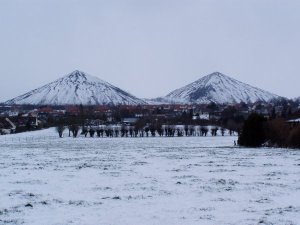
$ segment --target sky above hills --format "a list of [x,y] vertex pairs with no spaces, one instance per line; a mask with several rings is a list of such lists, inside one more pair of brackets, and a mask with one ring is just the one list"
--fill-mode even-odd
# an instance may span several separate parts
[[81,70],[107,81],[139,97],[151,98],[165,95],[171,91],[196,80],[205,75],[219,71],[241,81],[289,98],[299,96],[300,72],[299,54],[300,50],[300,0],[244,0],[124,0],[87,0],[83,1],[75,0],[0,0],[0,26],[1,30],[0,41],[0,101],[5,101],[59,78],[77,69]]

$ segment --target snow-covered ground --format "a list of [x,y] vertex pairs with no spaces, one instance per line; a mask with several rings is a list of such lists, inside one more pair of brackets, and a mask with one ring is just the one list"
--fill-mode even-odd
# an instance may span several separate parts
[[73,138],[67,137],[60,139],[53,129],[0,137],[0,224],[57,225],[75,224],[92,225],[142,225],[238,224],[300,224],[300,151],[283,149],[255,149],[233,148],[233,142],[238,137],[192,137],[170,138]]

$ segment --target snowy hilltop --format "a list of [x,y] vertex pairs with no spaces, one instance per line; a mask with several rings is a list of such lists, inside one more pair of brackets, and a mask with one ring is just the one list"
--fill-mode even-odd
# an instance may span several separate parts
[[274,98],[278,98],[279,96],[241,82],[234,79],[219,72],[215,72],[200,79],[179,89],[175,90],[170,93],[165,97],[159,100],[162,101],[172,103],[195,103],[202,104],[213,102],[221,104],[226,103],[237,103],[241,102],[252,103],[258,101],[269,101]]
[[4,104],[14,104],[45,105],[77,105],[81,104],[86,105],[104,105],[108,104],[113,105],[131,105],[144,104],[146,103],[142,100],[98,78],[77,70],[76,70],[71,73],[55,81],[10,100],[9,100]]
[[51,83],[45,85],[39,88],[7,101],[3,104],[13,105],[12,104],[22,105],[26,104],[33,105],[76,105],[80,104],[85,105],[127,105],[150,104],[150,105],[179,103],[188,104],[204,104],[212,102],[221,104],[226,103],[238,103],[240,102],[253,103],[257,101],[269,101],[279,96],[241,82],[218,72],[213,73],[170,93],[165,97],[148,100],[140,99],[96,77],[92,76],[77,70]]

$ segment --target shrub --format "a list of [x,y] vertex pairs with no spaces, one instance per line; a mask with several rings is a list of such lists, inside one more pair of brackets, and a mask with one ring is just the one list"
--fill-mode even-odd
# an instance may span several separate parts
[[295,128],[291,131],[291,132],[288,139],[288,143],[289,147],[296,148],[300,148],[300,126],[299,126]]
[[265,131],[267,139],[269,140],[272,145],[274,145],[274,144],[280,147],[285,147],[288,145],[288,141],[287,140],[289,135],[290,129],[288,125],[285,120],[280,119],[276,119],[268,122]]

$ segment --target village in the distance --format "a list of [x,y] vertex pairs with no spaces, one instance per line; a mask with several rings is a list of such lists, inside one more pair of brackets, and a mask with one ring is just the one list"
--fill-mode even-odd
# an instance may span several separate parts
[[[243,103],[226,105],[222,105],[213,103],[208,104],[196,105],[179,104],[173,105],[143,105],[131,106],[127,105],[115,106],[86,106],[80,105],[76,106],[40,106],[24,105],[10,106],[4,105],[0,106],[0,126],[2,135],[35,130],[56,126],[63,123],[70,128],[75,125],[93,128],[97,131],[98,127],[109,126],[113,125],[138,126],[139,128],[156,127],[164,125],[175,125],[208,126],[210,125],[222,127],[235,132],[239,132],[243,123],[253,112],[261,115],[268,120],[277,118],[282,119],[292,126],[300,122],[300,106],[299,101],[281,99],[270,103],[260,102],[249,104]],[[221,128],[218,133],[221,135]]]

